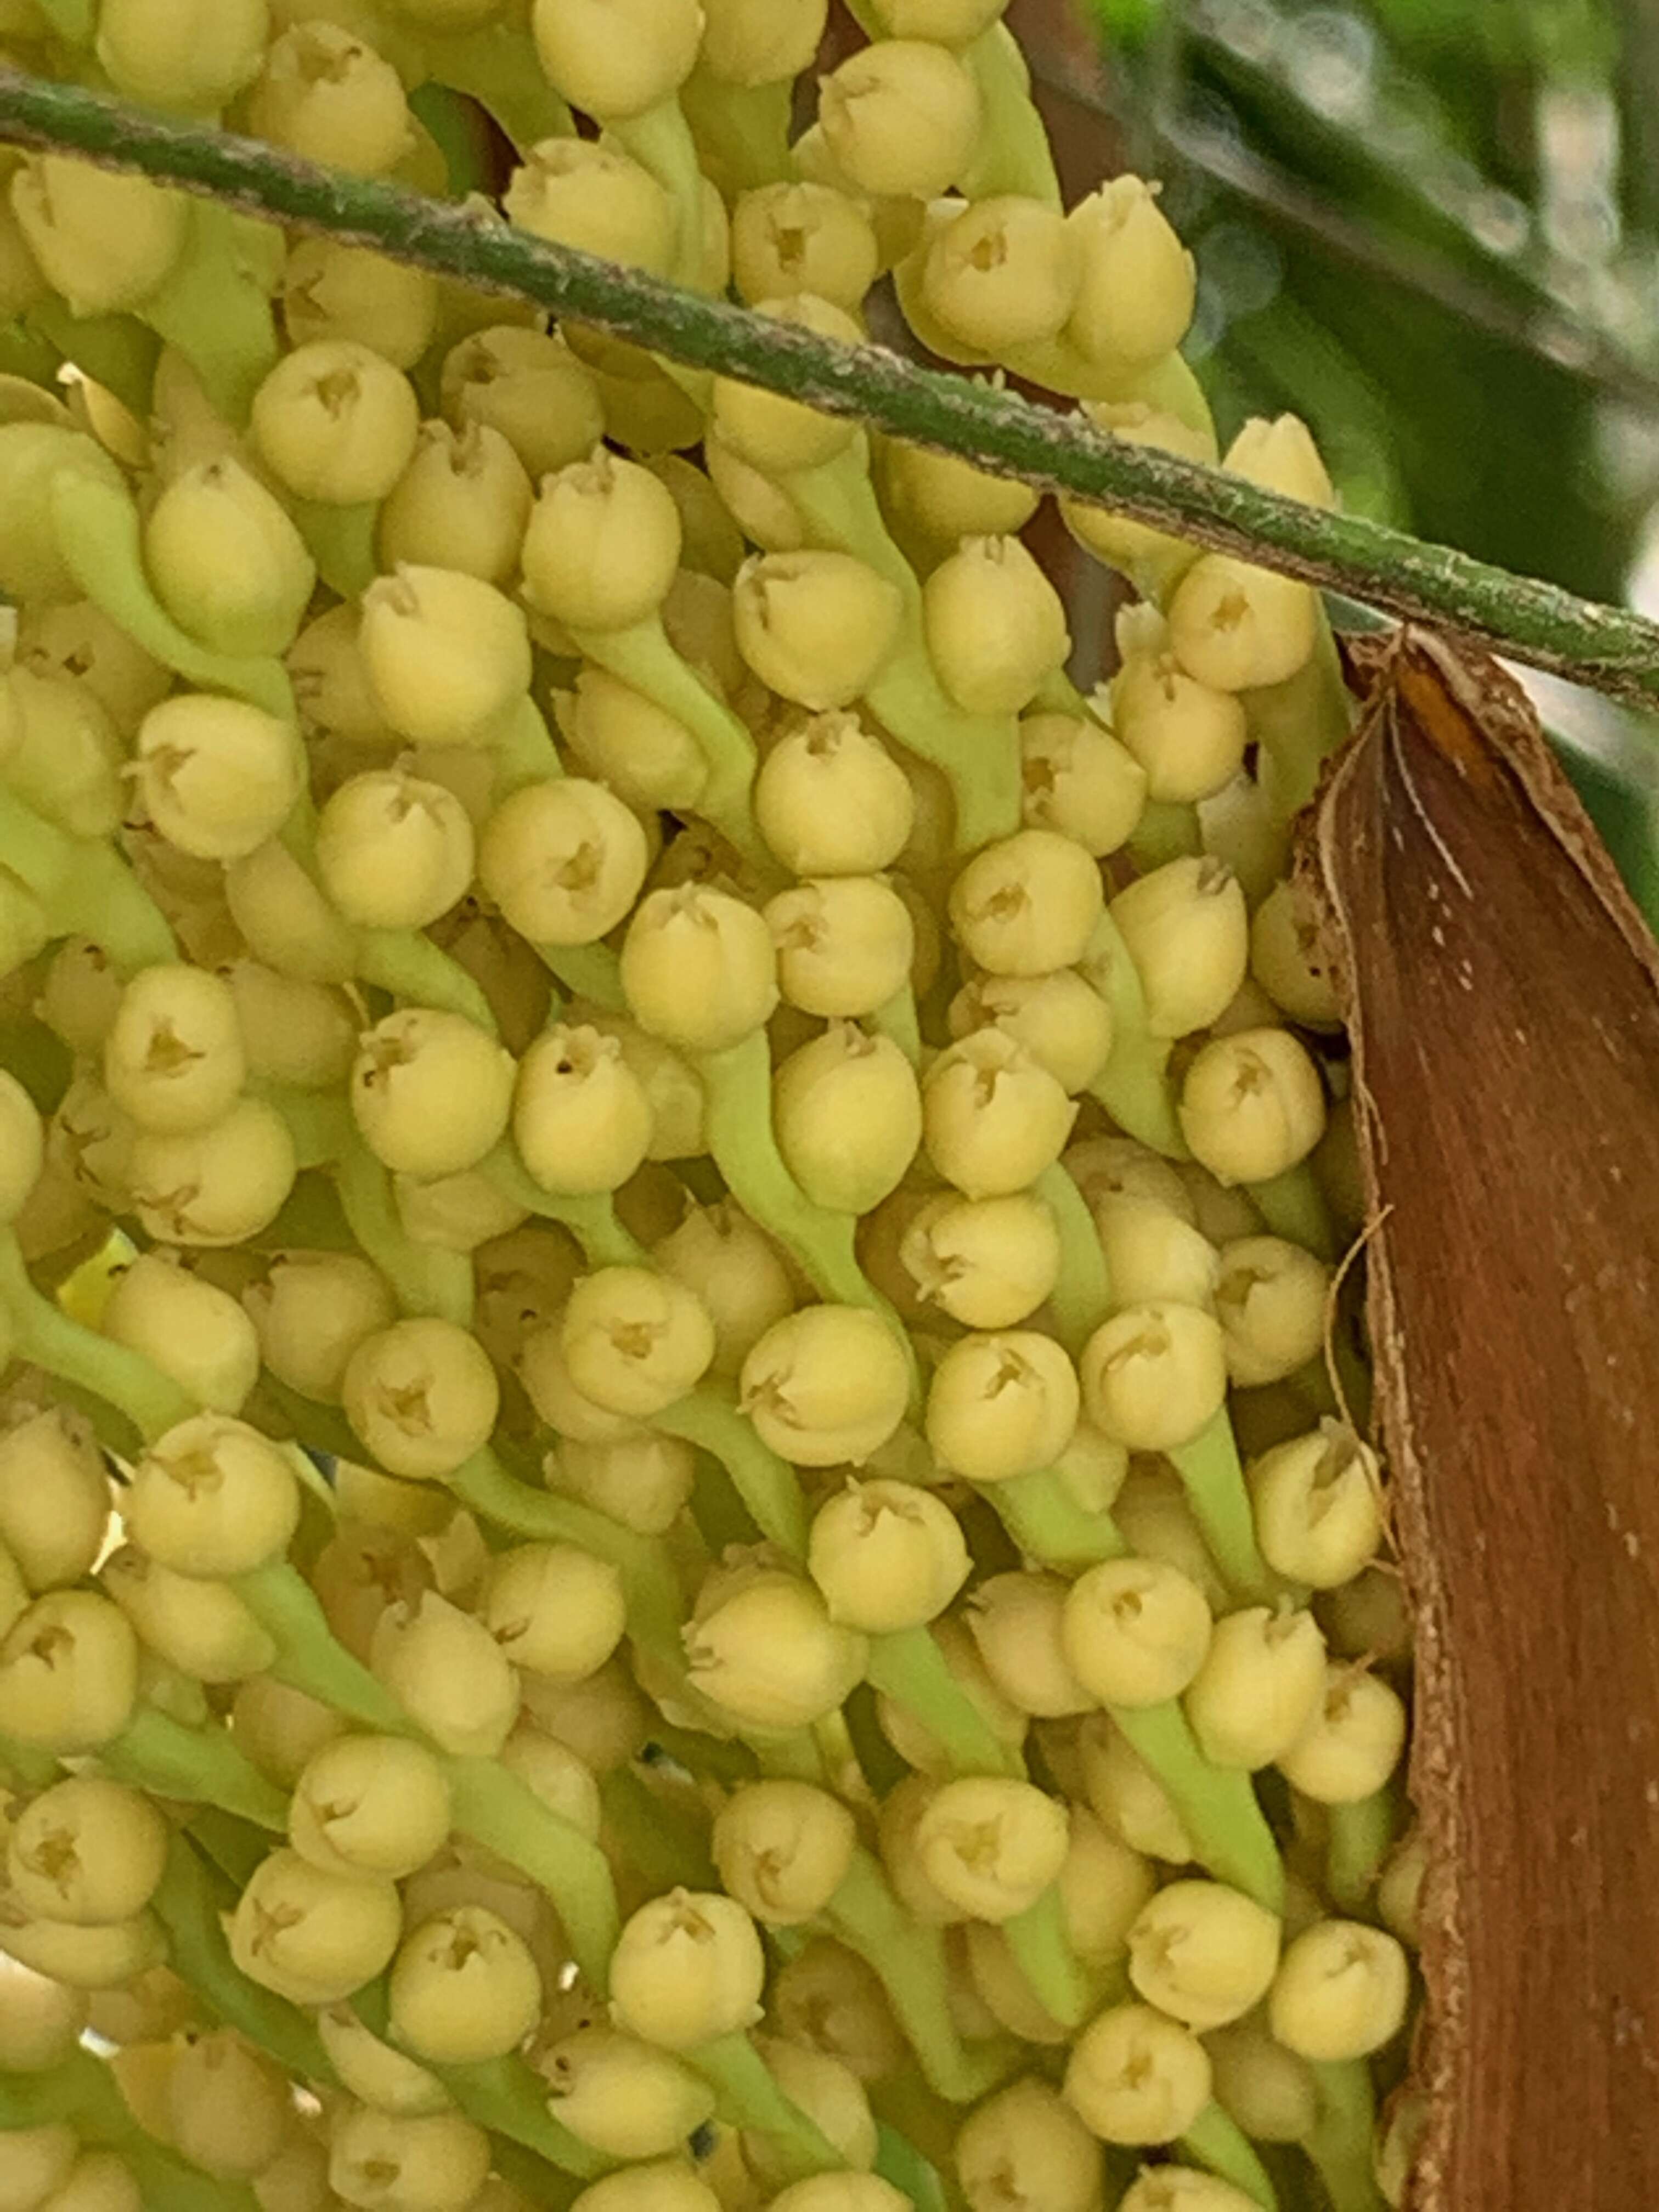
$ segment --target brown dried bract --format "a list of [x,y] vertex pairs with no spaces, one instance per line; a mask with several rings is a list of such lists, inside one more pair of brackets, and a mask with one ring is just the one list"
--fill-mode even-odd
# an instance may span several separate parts
[[1327,922],[1353,1043],[1359,1144],[1373,1217],[1370,1315],[1399,1535],[1418,1627],[1418,1720],[1411,1777],[1432,1856],[1422,1954],[1429,1994],[1418,2063],[1431,2103],[1411,2202],[1436,2212],[1624,2212],[1659,2205],[1659,953],[1517,688],[1493,662],[1412,629],[1352,656],[1363,717],[1304,821],[1299,868]]

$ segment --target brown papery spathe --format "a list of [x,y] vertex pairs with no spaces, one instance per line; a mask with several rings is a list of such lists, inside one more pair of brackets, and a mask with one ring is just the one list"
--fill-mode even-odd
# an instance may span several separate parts
[[1370,1315],[1398,1537],[1418,1627],[1418,1719],[1412,1778],[1432,1856],[1422,1946],[1429,2000],[1417,2061],[1431,2106],[1410,2202],[1427,2212],[1631,2212],[1659,2203],[1659,951],[1546,743],[1523,694],[1494,663],[1411,629],[1351,656],[1364,700],[1358,732],[1332,767],[1305,823],[1300,868],[1327,921],[1352,1042],[1360,1152],[1372,1213]]

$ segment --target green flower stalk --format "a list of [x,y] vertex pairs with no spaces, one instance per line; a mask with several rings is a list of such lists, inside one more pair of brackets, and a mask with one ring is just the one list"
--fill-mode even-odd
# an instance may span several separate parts
[[469,1256],[415,1243],[404,1233],[397,1210],[390,1170],[354,1136],[332,1164],[333,1178],[348,1224],[357,1243],[392,1285],[401,1310],[410,1315],[432,1314],[471,1328],[475,1310],[475,1289],[472,1263]]
[[1375,1886],[1383,1863],[1397,1836],[1399,1806],[1393,1786],[1387,1786],[1358,1801],[1332,1803],[1324,1808],[1327,1826],[1326,1887],[1334,1905],[1345,1914],[1359,1916]]
[[1108,913],[1100,919],[1084,969],[1086,977],[1109,1005],[1113,1020],[1113,1048],[1106,1066],[1088,1088],[1121,1129],[1166,1158],[1182,1161],[1191,1157],[1178,1120],[1176,1089],[1168,1072],[1174,1041],[1153,1036],[1148,1024],[1146,991],[1121,934]]
[[1376,2094],[1369,2065],[1364,2058],[1342,2062],[1311,2062],[1320,2108],[1315,2127],[1302,2144],[1336,2212],[1383,2212],[1384,2201],[1376,2179],[1373,2153],[1376,2117]]
[[221,1809],[259,1827],[281,1835],[287,1823],[287,1800],[244,1756],[227,1734],[214,1727],[187,1727],[153,1705],[140,1705],[119,1736],[101,1749],[100,1757],[112,1774],[161,1796]]
[[1237,1888],[1273,1913],[1283,1912],[1285,1874],[1278,1847],[1247,1773],[1215,1767],[1200,1753],[1178,1700],[1136,1708],[1110,1707],[1111,1719],[1165,1792],[1193,1845],[1199,1863],[1218,1879]]
[[184,248],[162,284],[134,310],[165,343],[171,344],[189,361],[216,408],[232,422],[245,425],[257,389],[277,359],[278,347],[269,294],[280,275],[283,251],[280,232],[220,203],[194,200]]
[[719,2115],[730,2124],[767,2135],[773,2155],[791,2181],[842,2169],[843,2158],[812,2119],[784,2093],[746,2033],[731,2033],[684,2052],[688,2063],[715,2089]]
[[1336,1236],[1327,1202],[1310,1164],[1305,1160],[1267,1181],[1245,1186],[1247,1195],[1261,1213],[1267,1229],[1273,1234],[1300,1245],[1321,1260],[1332,1263],[1338,1256]]
[[963,57],[979,92],[981,115],[980,151],[961,181],[962,191],[973,201],[1005,194],[1022,195],[1058,211],[1063,204],[1046,127],[1031,99],[1030,72],[1014,35],[1004,22],[997,22],[974,41]]
[[1301,669],[1280,684],[1243,694],[1250,742],[1261,748],[1257,780],[1271,799],[1276,819],[1287,823],[1312,799],[1323,762],[1346,740],[1352,726],[1352,710],[1329,619],[1320,609],[1314,653]]
[[1098,1562],[1123,1556],[1128,1548],[1108,1511],[1087,1510],[1078,1502],[1060,1474],[1051,1468],[981,1486],[980,1493],[995,1511],[1024,1556],[1063,1571],[1077,1571]]
[[[1023,1975],[1045,2010],[1055,2020],[1069,2028],[1076,2028],[1103,2002],[1101,1977],[1091,1973],[1073,1950],[1066,1929],[1060,1892],[1053,1885],[1026,1911],[1003,1923],[1002,1931]],[[1117,1996],[1127,1996],[1127,1986],[1120,1975]]]
[[151,1441],[198,1410],[188,1394],[147,1358],[82,1325],[34,1288],[14,1234],[0,1230],[0,1306],[10,1322],[15,1352],[77,1389],[88,1392],[119,1412],[145,1441]]
[[11,791],[0,787],[0,862],[34,898],[41,921],[52,936],[78,935],[91,939],[124,973],[176,959],[178,948],[168,922],[126,862],[109,841],[76,838],[40,816]]
[[1179,2149],[1189,2161],[1214,2173],[1253,2200],[1267,2212],[1279,2212],[1279,2198],[1273,2180],[1249,2139],[1218,2102],[1211,2101],[1179,2139]]
[[1024,1775],[1025,1766],[1018,1749],[1001,1741],[951,1671],[936,1640],[925,1626],[872,1636],[865,1677],[875,1690],[911,1715],[944,1749],[954,1775]]
[[791,1559],[805,1559],[806,1550],[806,1516],[799,1479],[793,1467],[763,1443],[738,1408],[735,1394],[728,1386],[712,1381],[654,1416],[651,1425],[711,1454],[720,1462],[757,1528]]
[[592,1197],[571,1197],[551,1194],[526,1173],[516,1152],[504,1146],[483,1162],[481,1170],[497,1190],[534,1216],[559,1222],[574,1233],[590,1268],[616,1266],[643,1266],[650,1263],[646,1249],[617,1218],[611,1193]]
[[1053,1213],[1060,1235],[1060,1267],[1048,1301],[1060,1339],[1074,1358],[1079,1355],[1089,1337],[1112,1310],[1111,1286],[1104,1255],[1091,1211],[1079,1187],[1064,1166],[1056,1162],[1040,1173],[1031,1187]]
[[1178,1473],[1208,1548],[1233,1593],[1247,1603],[1272,1598],[1279,1586],[1261,1557],[1255,1536],[1254,1519],[1230,1416],[1224,1405],[1192,1441],[1167,1449],[1165,1455]]
[[575,136],[575,126],[568,104],[547,81],[526,29],[499,20],[459,34],[409,41],[435,82],[475,98],[521,152],[547,138]]
[[242,1975],[233,1962],[219,1916],[234,1899],[222,1897],[201,1858],[185,1835],[174,1835],[169,1848],[166,1868],[153,1904],[168,1934],[170,1967],[204,1999],[218,2019],[234,2027],[304,2081],[329,2081],[334,2074],[313,2025],[297,2008]]

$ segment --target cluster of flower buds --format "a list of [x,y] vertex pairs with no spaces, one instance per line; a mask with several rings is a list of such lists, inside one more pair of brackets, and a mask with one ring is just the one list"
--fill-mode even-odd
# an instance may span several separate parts
[[[1346,1048],[1331,976],[1286,870],[1289,823],[1346,724],[1328,629],[1312,590],[1091,506],[1060,503],[1074,539],[1130,582],[1112,673],[1078,666],[1034,489],[420,270],[54,154],[9,154],[0,201],[0,317],[20,337],[0,390],[0,2212],[1103,2212],[1399,2203],[1420,2108],[1397,2098],[1427,1879],[1404,1787],[1411,1651],[1340,1254],[1360,1227]],[[249,133],[298,156],[459,198],[469,117],[513,148],[507,221],[828,339],[859,342],[878,286],[935,356],[1045,388],[1111,434],[1214,461],[1222,449],[1182,343],[1194,271],[1150,182],[1124,174],[1066,209],[1002,0],[854,0],[859,35],[807,0],[0,0],[7,59]],[[1309,432],[1291,417],[1241,428],[1224,465],[1304,501],[1334,496]]]

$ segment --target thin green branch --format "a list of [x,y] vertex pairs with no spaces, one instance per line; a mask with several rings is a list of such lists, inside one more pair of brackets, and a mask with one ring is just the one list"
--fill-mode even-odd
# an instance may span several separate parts
[[230,201],[254,213],[347,237],[480,289],[506,293],[589,323],[690,366],[735,374],[924,446],[956,453],[989,471],[1108,504],[1127,515],[1347,594],[1396,617],[1449,629],[1529,663],[1641,703],[1659,699],[1659,629],[1631,612],[1593,603],[1359,518],[1318,512],[1217,471],[1102,434],[1080,421],[964,378],[920,369],[880,346],[849,348],[526,234],[477,206],[439,204],[380,182],[325,170],[241,137],[113,104],[77,88],[0,69],[0,138],[60,148]]

